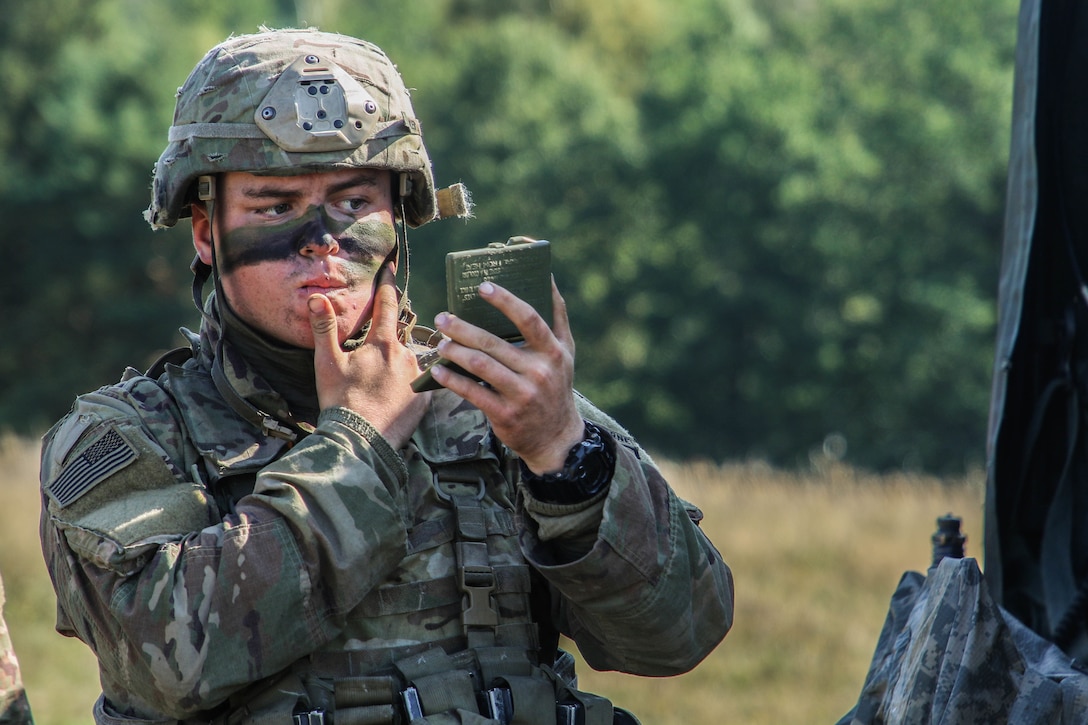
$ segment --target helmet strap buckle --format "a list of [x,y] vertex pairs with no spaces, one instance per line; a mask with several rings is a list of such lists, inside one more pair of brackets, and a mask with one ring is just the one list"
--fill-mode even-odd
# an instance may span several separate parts
[[197,181],[197,196],[200,201],[210,201],[216,199],[216,180],[214,176],[210,175],[200,175]]
[[413,188],[413,182],[409,173],[403,171],[399,173],[399,182],[398,195],[402,200],[411,196]]

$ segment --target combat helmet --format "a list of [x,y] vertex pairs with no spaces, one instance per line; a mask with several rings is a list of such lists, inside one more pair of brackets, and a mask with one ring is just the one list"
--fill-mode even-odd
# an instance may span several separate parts
[[173,226],[180,217],[188,216],[197,178],[233,170],[280,176],[361,167],[391,170],[397,180],[405,223],[415,228],[439,216],[433,173],[418,120],[399,72],[382,50],[372,43],[343,35],[312,30],[263,30],[259,33],[230,38],[208,52],[179,89],[168,145],[155,166],[151,203],[144,216],[154,229]]

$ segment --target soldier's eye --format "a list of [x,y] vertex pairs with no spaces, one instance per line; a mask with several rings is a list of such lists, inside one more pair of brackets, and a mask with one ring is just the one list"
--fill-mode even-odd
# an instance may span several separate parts
[[281,216],[286,214],[291,210],[291,205],[285,201],[277,204],[267,207],[258,210],[258,213],[265,216]]
[[337,207],[343,212],[351,214],[356,214],[369,208],[369,200],[364,197],[351,197],[337,202]]

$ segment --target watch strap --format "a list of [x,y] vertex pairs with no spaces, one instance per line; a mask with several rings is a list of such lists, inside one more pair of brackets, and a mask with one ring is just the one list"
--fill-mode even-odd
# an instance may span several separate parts
[[613,477],[616,462],[615,442],[607,431],[593,423],[586,421],[584,438],[569,450],[563,469],[557,472],[541,475],[535,474],[521,462],[522,477],[534,498],[548,503],[565,504],[581,503],[597,496],[607,488]]

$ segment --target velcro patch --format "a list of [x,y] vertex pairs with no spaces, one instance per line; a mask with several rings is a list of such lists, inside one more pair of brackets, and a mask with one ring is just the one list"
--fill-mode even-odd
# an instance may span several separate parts
[[138,454],[135,448],[113,427],[109,427],[92,443],[66,465],[60,475],[46,487],[46,491],[60,507],[67,507],[93,488],[99,482],[123,469],[137,459]]

